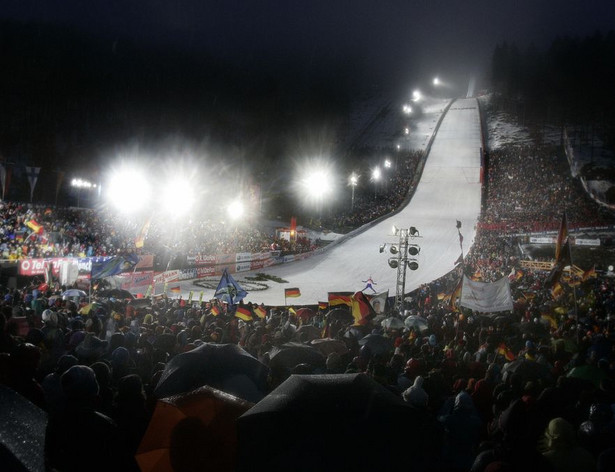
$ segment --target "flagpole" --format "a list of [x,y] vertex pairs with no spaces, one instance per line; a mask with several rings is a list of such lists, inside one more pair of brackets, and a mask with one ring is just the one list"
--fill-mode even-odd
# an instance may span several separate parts
[[[573,284],[572,288],[573,292],[574,311],[576,328],[576,336],[577,346],[581,345],[580,344],[580,332],[578,322],[579,324],[578,311],[578,305],[576,292],[576,288]],[[570,262],[570,266],[572,269],[573,263],[571,251],[571,245],[569,239],[569,232],[566,226],[566,232],[568,245],[568,254]],[[568,218],[565,210],[564,215],[566,225],[567,227]]]

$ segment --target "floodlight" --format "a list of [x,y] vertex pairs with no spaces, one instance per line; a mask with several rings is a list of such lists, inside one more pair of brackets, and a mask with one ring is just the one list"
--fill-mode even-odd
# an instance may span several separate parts
[[391,245],[390,249],[390,253],[395,255],[396,254],[399,252],[397,246],[393,245]]
[[392,230],[394,235],[398,235],[399,233],[399,229],[394,225],[393,224]]
[[382,244],[379,248],[379,252],[382,253],[384,252],[386,245],[387,244]]
[[388,265],[393,269],[399,268],[398,267],[398,259],[394,258],[390,258],[388,261]]
[[162,205],[164,210],[168,213],[176,217],[186,215],[192,208],[195,201],[195,197],[193,189],[193,185],[184,179],[176,177],[167,183],[165,189],[164,187]]
[[419,235],[419,233],[418,229],[414,227],[410,227],[409,230],[411,236],[415,236]]
[[420,247],[416,245],[410,245],[408,249],[408,253],[413,256],[415,256],[419,254],[420,252]]
[[243,216],[244,212],[244,207],[243,203],[239,200],[234,200],[236,201],[231,202],[228,207],[228,213],[231,219],[236,220],[237,220]]
[[409,269],[414,271],[418,269],[419,265],[418,264],[416,261],[408,261],[408,267]]
[[111,175],[107,189],[107,197],[112,204],[121,212],[128,213],[137,211],[143,207],[150,201],[151,186],[142,169],[130,168],[125,167]]

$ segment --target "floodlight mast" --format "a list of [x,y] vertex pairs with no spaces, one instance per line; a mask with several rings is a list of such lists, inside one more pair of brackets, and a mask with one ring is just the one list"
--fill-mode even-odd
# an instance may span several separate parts
[[[399,241],[397,245],[390,245],[390,251],[395,257],[389,258],[388,263],[391,268],[397,269],[396,294],[394,308],[394,312],[402,315],[405,290],[406,278],[406,271],[408,267],[412,270],[418,269],[418,264],[415,258],[407,255],[415,256],[419,254],[421,248],[417,245],[408,243],[410,238],[414,238],[419,236],[419,232],[414,226],[406,229],[401,229],[394,226],[393,231],[394,235],[399,237]],[[380,253],[385,251],[386,243],[380,247]]]

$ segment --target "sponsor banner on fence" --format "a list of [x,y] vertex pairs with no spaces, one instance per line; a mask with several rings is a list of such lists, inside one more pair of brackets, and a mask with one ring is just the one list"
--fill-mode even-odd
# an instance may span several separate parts
[[236,264],[235,272],[242,272],[249,271],[251,268],[251,262],[249,261],[245,262],[239,263]]
[[187,256],[187,260],[189,264],[197,266],[209,266],[218,264],[218,256],[214,255],[197,255],[195,256]]
[[236,262],[239,263],[246,262],[250,262],[252,259],[252,253],[237,253],[236,256]]
[[600,246],[600,239],[584,239],[576,238],[575,241],[575,245],[582,246]]
[[551,237],[539,237],[533,236],[529,238],[529,242],[531,243],[540,244],[552,244],[555,242],[555,238]]
[[68,258],[48,258],[50,259],[39,258],[35,259],[26,259],[19,261],[19,267],[18,271],[19,275],[30,276],[44,275],[45,271],[49,264],[52,264],[52,273],[57,276],[59,273],[61,261],[68,260]]
[[180,273],[178,279],[181,280],[186,280],[193,279],[197,277],[197,270],[196,268],[192,268],[190,269],[184,269],[179,271]]
[[170,270],[170,271],[166,271],[156,275],[154,278],[154,283],[158,284],[161,283],[166,283],[175,281],[179,279],[180,270]]
[[250,270],[258,270],[263,268],[264,266],[265,268],[265,262],[267,261],[262,260],[258,260],[256,261],[252,261],[250,264]]
[[122,289],[129,290],[133,288],[146,287],[153,283],[154,275],[154,271],[143,271],[141,272],[127,273],[119,275],[113,277],[116,282],[116,285]]
[[197,278],[202,278],[216,275],[216,269],[213,267],[200,267],[196,269],[197,271]]

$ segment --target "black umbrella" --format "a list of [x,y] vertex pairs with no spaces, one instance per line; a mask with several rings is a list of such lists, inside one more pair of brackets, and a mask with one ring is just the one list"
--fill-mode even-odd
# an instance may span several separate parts
[[370,334],[359,340],[359,345],[368,347],[372,355],[384,354],[391,353],[394,349],[393,341],[389,338],[382,335],[376,334]]
[[339,308],[336,308],[330,311],[326,314],[328,322],[339,321],[345,323],[354,323],[354,318],[350,311]]
[[364,374],[342,374],[338,375],[293,375],[238,419],[238,471],[252,471],[258,463],[259,469],[271,471],[335,471],[392,470],[402,466],[410,470],[424,470],[426,464],[433,460],[440,448],[435,421],[429,414],[406,404],[397,396]]
[[161,398],[189,391],[200,386],[207,385],[251,402],[256,402],[265,396],[267,389],[268,368],[237,345],[233,344],[221,344],[205,343],[193,350],[177,355],[168,362],[157,386],[154,393],[157,398]]
[[99,296],[107,298],[126,299],[133,300],[134,296],[128,291],[123,289],[109,289],[111,290],[106,290],[99,293]]
[[525,381],[543,379],[548,379],[550,376],[550,371],[548,367],[535,361],[528,360],[523,358],[519,358],[505,365],[502,371],[503,375],[505,373],[514,374],[521,376]]
[[272,370],[285,370],[289,371],[299,364],[308,364],[315,368],[324,367],[326,359],[323,353],[319,350],[312,346],[294,342],[289,342],[279,347],[275,347],[271,350],[269,366]]
[[45,471],[45,462],[44,451],[47,422],[47,414],[42,410],[11,389],[0,385],[0,469],[10,471]]

